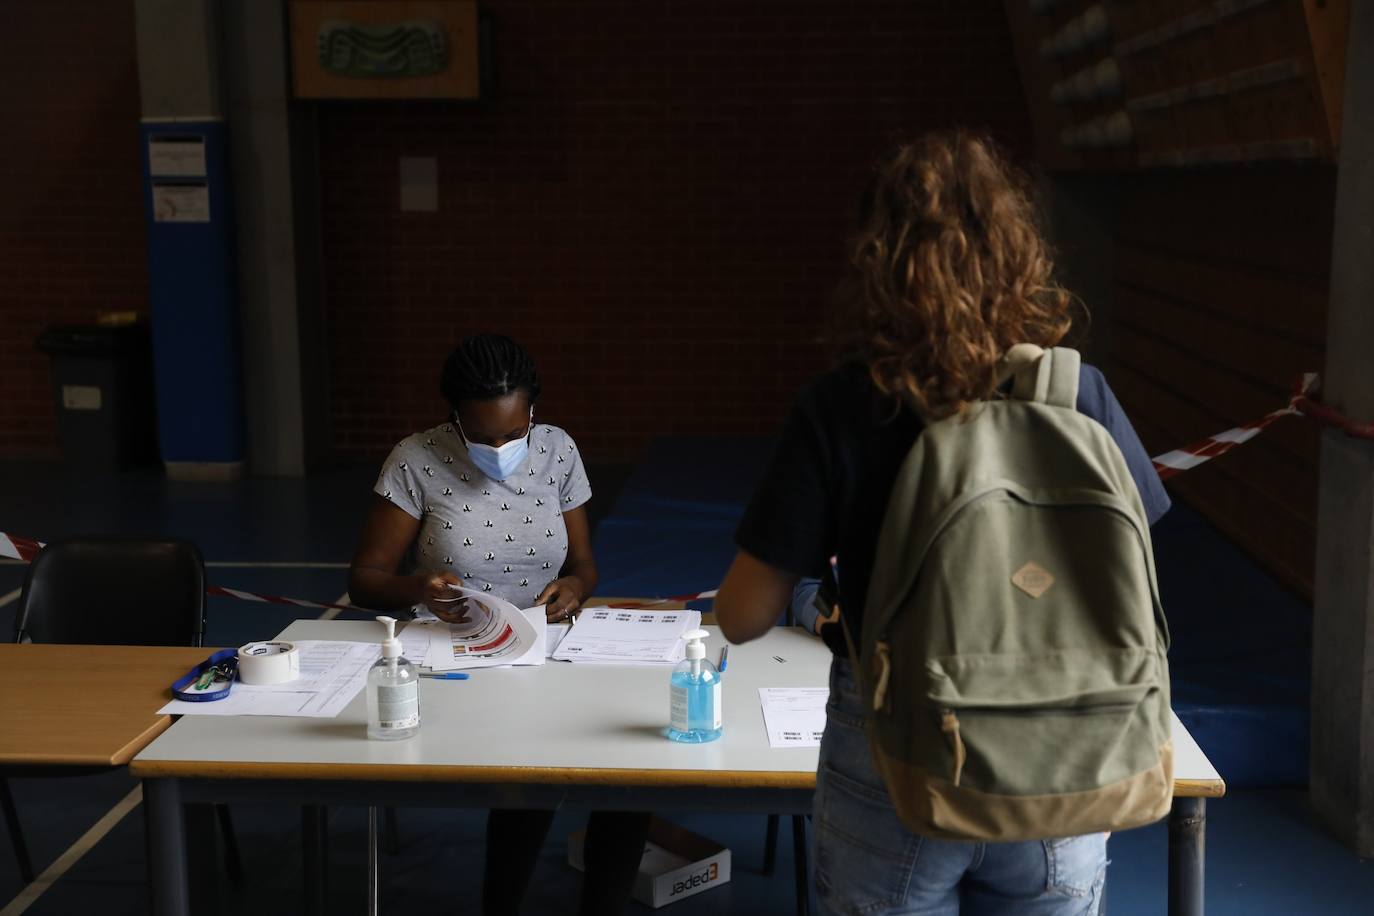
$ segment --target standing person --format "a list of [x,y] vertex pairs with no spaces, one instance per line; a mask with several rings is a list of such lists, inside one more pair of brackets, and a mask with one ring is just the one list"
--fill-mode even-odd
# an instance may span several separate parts
[[[840,325],[848,330],[837,366],[808,385],[794,403],[771,463],[736,532],[738,552],[714,603],[725,636],[736,643],[763,636],[773,625],[801,578],[824,576],[835,557],[842,624],[857,642],[880,530],[897,471],[923,429],[922,417],[947,418],[997,394],[999,359],[1016,343],[1054,347],[1071,328],[1070,295],[1053,280],[1051,258],[1027,191],[1027,183],[985,139],[960,131],[932,134],[896,150],[876,168],[862,201],[859,229],[849,249],[849,281]],[[835,652],[814,809],[815,880],[823,911],[838,914],[1009,914],[1075,916],[1097,912],[1106,870],[1106,834],[1002,843],[917,837],[902,824],[873,760],[865,733],[867,710],[846,652],[828,639]],[[1122,452],[1152,524],[1170,503],[1137,437],[1099,371],[1085,366],[1081,372],[1076,409],[1104,426]]]
[[[592,490],[573,438],[559,427],[533,421],[541,383],[530,353],[506,336],[483,334],[464,338],[444,362],[440,388],[453,413],[446,422],[400,441],[387,459],[374,489],[375,497],[350,569],[349,595],[357,605],[379,609],[410,608],[454,623],[464,612],[454,609],[450,584],[490,592],[520,608],[544,605],[549,622],[570,619],[595,587],[597,576],[585,506]],[[593,811],[588,824],[581,914],[618,914],[627,903],[647,836],[649,814]],[[491,810],[488,820],[482,913],[497,916],[518,913],[554,813],[550,810]]]

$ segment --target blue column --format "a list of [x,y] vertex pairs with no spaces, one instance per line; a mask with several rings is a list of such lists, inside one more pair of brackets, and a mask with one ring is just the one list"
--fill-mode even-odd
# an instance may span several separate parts
[[240,330],[235,283],[235,249],[229,178],[227,127],[222,118],[188,120],[149,119],[141,125],[148,245],[151,310],[160,448],[170,477],[184,479],[234,479],[242,474],[244,451]]

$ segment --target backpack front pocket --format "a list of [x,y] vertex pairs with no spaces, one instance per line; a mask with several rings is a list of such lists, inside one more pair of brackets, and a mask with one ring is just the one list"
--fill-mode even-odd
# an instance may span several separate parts
[[1125,649],[1114,657],[1093,653],[1091,659],[1067,652],[1035,657],[978,656],[935,659],[928,666],[927,706],[944,743],[945,775],[952,784],[1005,795],[1042,795],[1084,791],[1130,777],[1157,764],[1162,740],[1157,734],[1159,687],[1147,652]]

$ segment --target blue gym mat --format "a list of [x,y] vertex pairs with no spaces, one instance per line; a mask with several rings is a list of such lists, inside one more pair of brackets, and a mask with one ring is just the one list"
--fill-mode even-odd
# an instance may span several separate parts
[[[1177,503],[1153,531],[1160,587],[1173,639],[1170,657],[1174,708],[1231,787],[1301,786],[1307,784],[1311,634],[1311,608],[1188,507]],[[734,554],[733,531],[773,449],[771,439],[669,438],[654,442],[624,487],[609,515],[601,521],[594,538],[603,594],[663,597],[697,592],[718,586]]]

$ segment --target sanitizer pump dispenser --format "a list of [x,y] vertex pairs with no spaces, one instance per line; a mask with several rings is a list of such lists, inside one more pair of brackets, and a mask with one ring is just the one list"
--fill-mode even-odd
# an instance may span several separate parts
[[395,634],[395,619],[388,616],[377,616],[386,629],[385,638],[382,642],[381,658],[369,669],[366,685],[366,697],[368,713],[368,738],[390,740],[409,738],[418,732],[420,724],[418,700],[418,672],[416,666],[401,656],[401,645]]
[[671,740],[686,743],[705,743],[718,739],[722,733],[721,677],[715,666],[705,658],[705,649],[702,640],[710,636],[706,630],[696,629],[684,634],[687,643],[684,661],[677,665],[670,679],[670,723],[666,734]]

